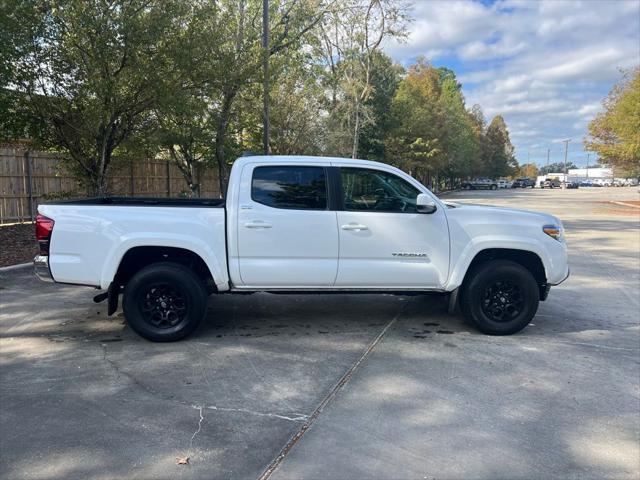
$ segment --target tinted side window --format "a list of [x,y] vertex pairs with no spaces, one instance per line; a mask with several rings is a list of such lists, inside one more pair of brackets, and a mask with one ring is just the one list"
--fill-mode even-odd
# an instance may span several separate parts
[[353,168],[341,168],[341,176],[344,194],[344,209],[350,211],[369,211],[388,212],[417,213],[416,201],[419,190],[404,180],[391,173],[376,170]]
[[251,195],[254,201],[274,208],[293,209],[304,209],[323,210],[327,208],[327,192],[324,168],[320,167],[282,166],[256,167],[253,172]]

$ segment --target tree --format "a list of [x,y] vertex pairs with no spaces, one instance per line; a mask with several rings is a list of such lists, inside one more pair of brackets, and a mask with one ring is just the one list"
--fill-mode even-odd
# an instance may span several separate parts
[[467,171],[464,173],[468,176],[477,176],[483,173],[484,161],[487,155],[486,128],[486,121],[481,107],[479,104],[475,104],[468,112],[470,122],[473,133],[474,146],[473,155],[470,160]]
[[473,168],[473,159],[478,155],[479,149],[474,128],[474,120],[466,110],[464,97],[461,90],[461,85],[457,80],[455,75],[450,69],[438,68],[441,91],[439,100],[442,110],[444,127],[443,136],[443,144],[446,154],[444,172],[448,177],[457,177],[466,175]]
[[493,170],[508,170],[497,165],[502,164],[514,164],[513,150],[503,119],[495,120],[487,129],[481,108],[476,104],[469,112],[466,108],[461,86],[452,70],[445,68],[434,68],[424,59],[419,59],[417,63],[410,67],[407,75],[400,83],[392,104],[393,126],[385,142],[389,161],[400,165],[428,183],[442,186],[446,181],[481,173],[489,169],[485,163],[490,160],[495,163]]
[[[257,20],[262,12],[262,2],[258,0],[221,0],[217,2],[206,2],[196,22],[200,29],[193,29],[195,38],[192,65],[186,67],[193,77],[191,81],[202,86],[206,91],[208,114],[214,133],[214,159],[218,166],[221,192],[225,192],[229,167],[231,160],[229,153],[238,153],[242,132],[238,129],[232,137],[229,133],[234,127],[233,122],[242,115],[235,107],[245,92],[262,79],[262,68],[261,24]],[[284,54],[299,47],[308,33],[321,22],[333,0],[311,0],[303,2],[282,0],[270,2],[270,39],[268,55],[272,57]],[[241,125],[234,125],[240,130]]]
[[384,39],[390,37],[401,37],[405,35],[404,27],[407,19],[402,3],[397,0],[343,0],[333,3],[320,26],[322,45],[321,51],[326,63],[331,95],[329,106],[329,130],[333,132],[335,142],[331,147],[336,154],[349,155],[353,158],[358,157],[361,129],[375,121],[368,101],[373,93],[372,74],[379,50]]
[[418,178],[428,179],[432,172],[437,172],[444,167],[446,158],[443,141],[444,134],[443,113],[439,101],[441,90],[438,72],[422,58],[409,68],[407,75],[400,84],[394,97],[391,110],[393,121],[393,127],[385,142],[388,161],[410,172]]
[[486,142],[487,148],[485,162],[485,174],[490,177],[494,178],[512,175],[517,171],[518,165],[514,155],[514,149],[510,141],[507,126],[502,116],[496,115],[487,128],[486,133]]
[[314,66],[294,65],[283,70],[280,79],[271,91],[271,140],[270,144],[272,153],[284,155],[301,154],[316,155],[321,153],[322,145],[321,139],[322,131],[321,119],[322,115],[322,95],[321,88],[314,80],[314,75],[310,74],[309,70],[315,70]]
[[522,177],[531,178],[536,178],[539,173],[538,166],[532,163],[528,163],[519,166],[517,173],[518,176]]
[[36,7],[39,14],[13,20],[32,35],[16,49],[14,72],[10,80],[16,91],[22,93],[25,101],[22,107],[34,118],[43,120],[49,127],[46,138],[39,139],[42,143],[58,148],[67,154],[72,167],[91,195],[106,194],[106,178],[116,151],[125,148],[128,140],[147,126],[147,114],[157,100],[157,86],[162,84],[166,67],[166,40],[176,27],[172,21],[181,2],[153,0],[123,0],[86,2],[79,0],[50,2]]
[[596,116],[589,124],[589,136],[585,141],[586,148],[597,153],[604,162],[623,171],[636,175],[640,175],[640,66],[625,72],[621,82],[614,86],[603,102],[604,111]]
[[[552,163],[539,168],[538,175],[546,175],[550,173],[563,173],[565,168],[564,162],[558,162],[556,163]],[[568,161],[566,165],[567,169],[573,169],[578,168],[572,161]]]
[[162,104],[156,111],[156,118],[155,141],[160,150],[159,155],[174,163],[182,174],[189,189],[189,197],[199,197],[201,189],[200,176],[208,161],[212,156],[211,142],[212,134],[209,120],[206,113],[203,109],[203,104],[198,97],[186,95],[178,90],[174,95],[168,97],[170,105]]
[[393,119],[391,113],[391,108],[403,71],[402,67],[396,64],[386,55],[382,52],[376,52],[372,64],[371,80],[372,94],[363,106],[371,113],[372,121],[363,125],[360,132],[358,157],[372,160],[383,161],[385,157],[384,143],[389,131],[391,131]]
[[42,26],[40,21],[41,13],[36,1],[22,1],[0,0],[0,57],[0,113],[0,140],[8,140],[42,138],[47,137],[47,124],[39,118],[35,118],[23,106],[28,101],[26,93],[16,90],[15,82],[24,74],[20,69],[20,59],[30,53],[32,47],[31,40],[39,35]]

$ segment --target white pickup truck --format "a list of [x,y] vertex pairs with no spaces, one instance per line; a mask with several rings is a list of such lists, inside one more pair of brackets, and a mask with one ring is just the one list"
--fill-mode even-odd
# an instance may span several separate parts
[[466,318],[487,334],[513,334],[526,326],[535,315],[540,300],[546,300],[550,287],[564,281],[569,273],[562,223],[556,217],[542,213],[443,202],[407,173],[388,165],[364,160],[294,156],[257,156],[240,158],[233,164],[226,200],[111,198],[53,202],[39,205],[36,232],[41,251],[34,261],[36,274],[43,280],[107,289],[93,300],[108,300],[108,314],[115,312],[122,293],[124,315],[132,330],[153,341],[175,341],[194,331],[205,315],[208,294],[255,292],[439,292],[449,295],[450,310],[459,305]]

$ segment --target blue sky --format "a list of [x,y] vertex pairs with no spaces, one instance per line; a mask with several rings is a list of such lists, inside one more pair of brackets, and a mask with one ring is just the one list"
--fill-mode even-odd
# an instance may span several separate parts
[[564,146],[559,140],[571,138],[568,157],[578,165],[585,165],[588,157],[581,144],[587,133],[587,124],[601,109],[602,100],[621,77],[620,69],[640,65],[640,0],[415,0],[410,8],[412,20],[408,27],[408,36],[404,42],[391,41],[383,48],[393,59],[407,66],[423,55],[435,66],[446,66],[454,70],[462,84],[468,107],[478,102],[482,106],[488,121],[497,113],[505,116],[519,163],[530,161],[544,165],[549,147],[551,162],[563,160]]

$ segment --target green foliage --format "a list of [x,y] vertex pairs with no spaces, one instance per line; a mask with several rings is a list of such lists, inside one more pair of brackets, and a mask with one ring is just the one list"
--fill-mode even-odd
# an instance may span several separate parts
[[589,125],[589,138],[585,141],[587,149],[596,152],[604,162],[628,174],[640,176],[640,67],[625,72],[623,80],[612,89],[603,103],[604,111],[596,116]]
[[540,173],[538,168],[536,164],[530,163],[519,165],[517,173],[517,177],[523,177],[535,179],[538,175]]
[[0,107],[5,114],[0,121],[2,138],[28,138],[43,146],[67,153],[68,165],[90,194],[106,194],[106,175],[121,163],[152,155],[176,163],[185,179],[185,195],[196,196],[200,193],[199,179],[204,169],[217,168],[223,193],[232,161],[245,151],[262,152],[263,59],[269,58],[270,150],[275,154],[310,154],[364,157],[401,166],[428,183],[443,177],[498,176],[515,172],[516,165],[507,129],[501,117],[496,117],[487,128],[480,106],[468,110],[456,74],[446,67],[434,68],[422,58],[406,72],[379,49],[385,37],[403,38],[406,23],[405,2],[397,0],[270,0],[270,41],[267,49],[262,48],[262,0],[51,0],[0,0],[3,14],[0,18]]
[[438,100],[440,93],[439,75],[424,59],[420,59],[415,65],[411,66],[406,76],[399,86],[392,104],[393,127],[388,136],[386,142],[388,157],[389,162],[411,171],[420,171],[437,170],[443,166],[444,153],[442,147],[443,128]]
[[403,69],[382,52],[376,52],[373,59],[371,77],[372,92],[370,97],[364,104],[369,111],[373,120],[363,126],[360,132],[359,147],[359,157],[379,161],[385,161],[385,149],[384,144],[387,133],[392,129],[393,121],[391,110],[393,99],[401,79]]
[[11,49],[15,67],[7,80],[20,94],[20,109],[37,122],[45,122],[49,128],[38,133],[40,143],[60,148],[68,154],[71,168],[83,182],[89,193],[100,195],[105,193],[106,185],[105,178],[117,150],[126,148],[127,141],[134,135],[144,131],[147,124],[146,114],[157,100],[157,87],[163,83],[166,66],[166,39],[177,26],[173,21],[179,12],[180,2],[140,0],[100,1],[91,2],[58,0],[40,4],[26,17],[16,16],[21,2],[13,2],[14,11],[12,21],[27,34],[14,37]]
[[495,177],[512,175],[517,167],[505,122],[500,116],[493,119],[490,125],[486,128],[483,113],[478,105],[467,111],[460,84],[451,70],[444,68],[435,69],[422,58],[409,69],[407,76],[400,83],[392,103],[393,126],[386,139],[387,161],[397,164],[430,183],[432,176],[462,177],[480,174]]
[[[545,175],[551,173],[564,173],[565,166],[563,162],[559,162],[555,163],[551,163],[540,168],[538,173],[541,175]],[[572,169],[579,168],[572,162],[568,160],[566,166],[567,170]]]
[[493,118],[486,131],[486,148],[484,162],[485,166],[484,174],[490,177],[494,178],[513,175],[517,170],[518,166],[514,156],[514,149],[510,141],[506,124],[502,116],[499,115]]

